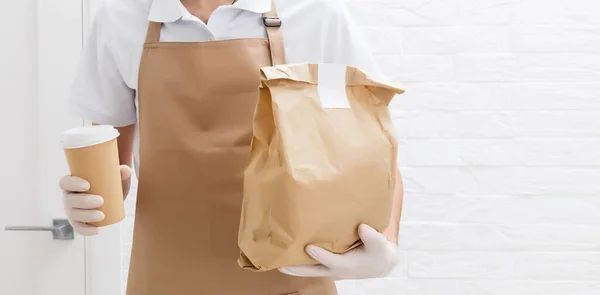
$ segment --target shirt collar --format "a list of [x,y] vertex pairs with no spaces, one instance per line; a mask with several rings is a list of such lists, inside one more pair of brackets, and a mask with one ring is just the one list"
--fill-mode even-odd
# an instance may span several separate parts
[[[166,23],[173,22],[178,20],[187,13],[187,10],[179,0],[153,0],[150,10],[149,21]],[[271,0],[238,0],[233,4],[230,7],[262,14],[271,10]]]

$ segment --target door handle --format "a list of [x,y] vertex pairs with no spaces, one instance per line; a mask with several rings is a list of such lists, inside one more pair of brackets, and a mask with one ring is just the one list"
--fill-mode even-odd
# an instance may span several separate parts
[[68,220],[64,219],[53,219],[53,226],[48,227],[26,226],[6,226],[5,229],[7,231],[50,231],[52,234],[54,240],[74,240],[74,231],[71,225]]

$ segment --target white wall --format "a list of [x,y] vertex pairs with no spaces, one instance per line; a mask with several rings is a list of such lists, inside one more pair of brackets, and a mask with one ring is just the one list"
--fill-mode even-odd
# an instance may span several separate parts
[[[406,198],[400,238],[405,262],[391,279],[340,283],[341,295],[600,295],[600,0],[348,0],[349,6],[371,40],[382,67],[388,75],[405,86],[408,92],[396,100],[392,106],[400,139],[400,162],[406,187]],[[125,221],[125,254],[130,252],[132,217]],[[128,199],[128,213],[133,215],[133,199]]]

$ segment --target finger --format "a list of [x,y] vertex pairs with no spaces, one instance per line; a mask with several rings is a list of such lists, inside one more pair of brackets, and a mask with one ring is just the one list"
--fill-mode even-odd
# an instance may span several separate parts
[[75,221],[71,222],[71,223],[75,231],[79,234],[85,236],[93,236],[99,234],[99,228],[90,225]]
[[60,179],[59,183],[59,187],[64,191],[73,192],[85,192],[89,190],[90,186],[89,182],[81,178],[73,176],[65,176]]
[[384,235],[380,233],[374,229],[370,226],[362,223],[359,227],[358,233],[361,240],[366,248],[371,248],[375,250],[381,250],[387,246],[387,241]]
[[291,266],[279,268],[279,271],[285,274],[293,276],[304,277],[331,277],[331,271],[326,267],[322,265],[301,265],[299,266]]
[[80,194],[75,194],[71,193],[64,196],[64,204],[66,208],[81,209],[94,209],[98,208],[104,204],[104,199],[101,197],[96,195]]
[[333,267],[339,265],[339,261],[341,257],[341,255],[336,254],[314,245],[310,245],[306,247],[306,253],[321,264],[327,267]]
[[125,165],[121,165],[120,168],[121,177],[122,181],[129,180],[127,179],[131,178],[132,173],[132,169],[129,166]]
[[105,217],[104,213],[98,210],[91,210],[75,209],[71,209],[68,213],[70,219],[76,221],[85,223],[92,222],[98,222],[103,221]]

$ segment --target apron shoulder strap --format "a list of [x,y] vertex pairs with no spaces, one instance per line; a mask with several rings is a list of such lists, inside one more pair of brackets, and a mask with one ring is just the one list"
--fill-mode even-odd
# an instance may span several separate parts
[[263,14],[263,22],[266,29],[270,45],[271,57],[273,65],[285,64],[286,62],[285,50],[282,33],[281,32],[282,21],[277,15],[275,4],[275,0],[271,0],[271,11],[267,12]]
[[148,26],[148,30],[145,43],[147,44],[150,43],[156,43],[160,41],[160,32],[161,34],[162,23],[158,22],[154,22],[150,21]]
[[[272,63],[274,65],[285,64],[286,62],[285,48],[281,31],[282,22],[277,15],[275,4],[275,0],[271,0],[272,4],[271,11],[267,12],[263,14],[263,22],[265,26],[269,40]],[[162,24],[163,23],[150,21],[145,43],[155,43],[160,41],[160,36]]]

